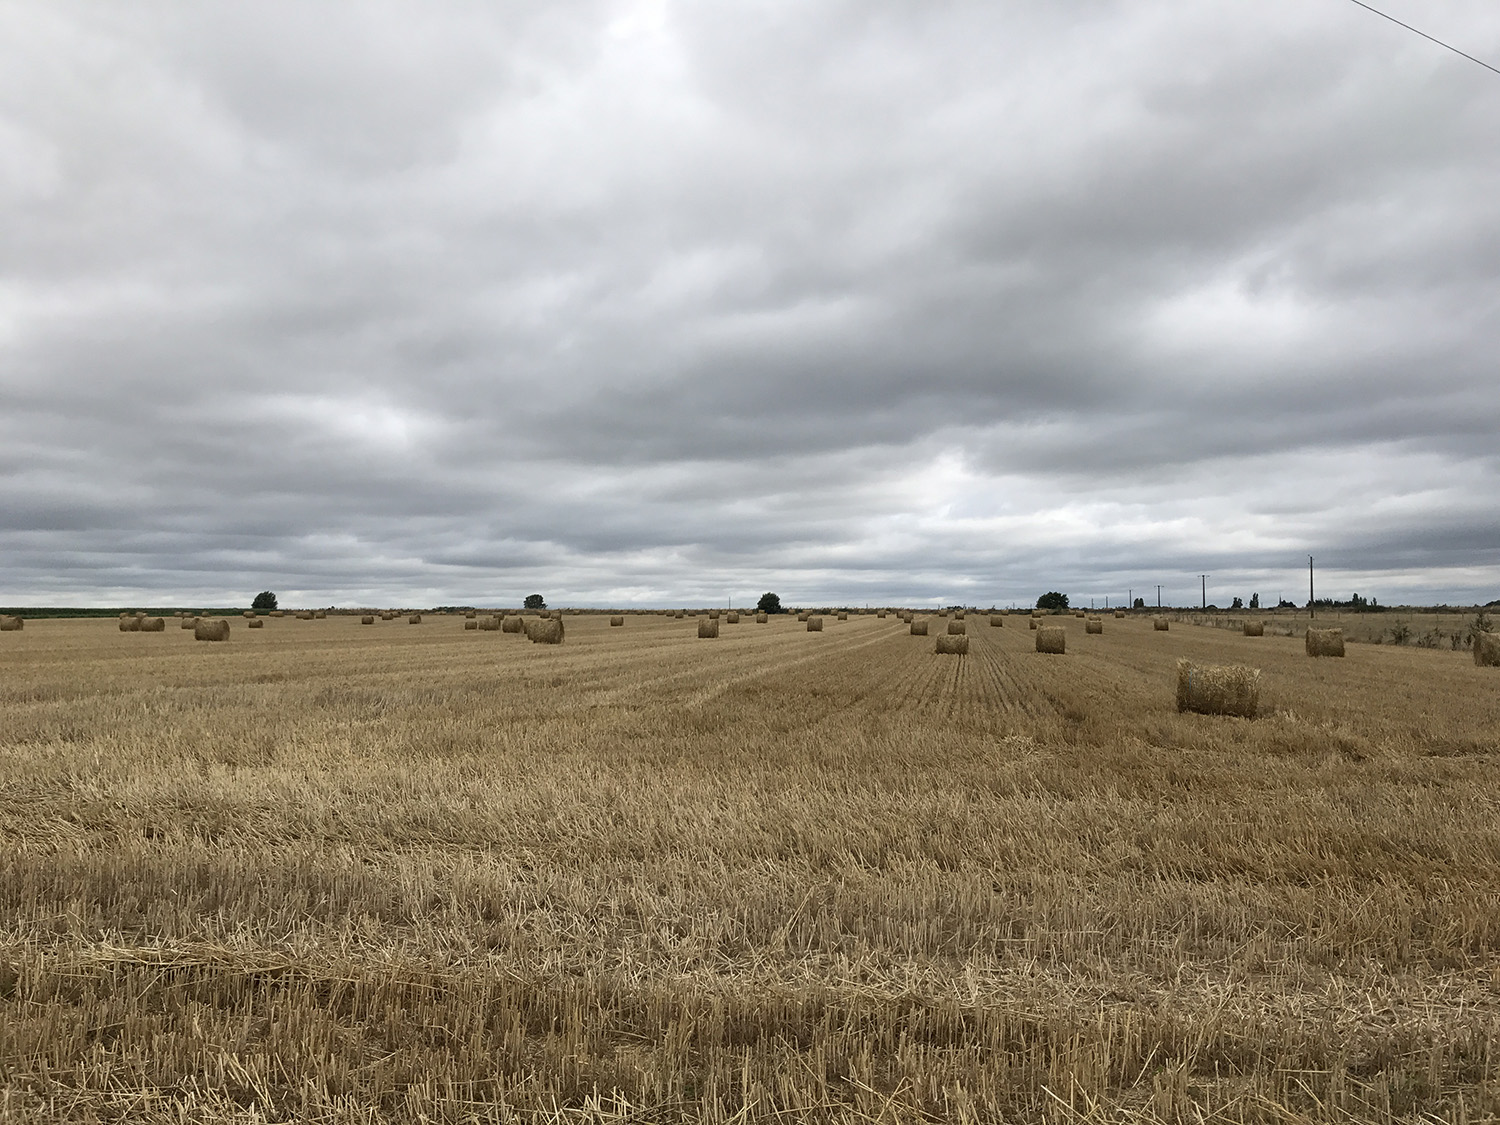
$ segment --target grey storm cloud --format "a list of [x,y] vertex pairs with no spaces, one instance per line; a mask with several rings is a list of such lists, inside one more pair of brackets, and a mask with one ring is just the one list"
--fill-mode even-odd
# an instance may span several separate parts
[[[1328,567],[1324,589],[1398,602],[1500,597],[1500,374],[1500,77],[1345,2],[679,3],[109,5],[0,3],[0,604],[241,601],[264,586],[317,605],[515,600],[534,589],[575,604],[697,604],[774,589],[790,600],[1027,602],[1051,587],[1111,599],[1163,583],[1183,602],[1210,571],[1216,597],[1295,590],[1308,553]],[[1389,11],[1484,58],[1500,59],[1500,10],[1469,0],[1388,0]]]

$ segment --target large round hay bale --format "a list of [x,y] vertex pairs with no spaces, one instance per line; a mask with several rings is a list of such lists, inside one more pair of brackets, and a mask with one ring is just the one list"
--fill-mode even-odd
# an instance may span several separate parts
[[809,615],[806,624],[807,631],[823,631],[823,617],[819,615]]
[[740,614],[736,612],[728,612],[725,616],[725,622],[728,624],[738,624],[740,621]]
[[1029,618],[1029,629],[1034,631],[1038,629],[1039,625],[1039,619],[1033,616]]
[[1082,619],[1086,618],[1086,611],[1080,610],[1073,610],[1073,616],[1078,619]]
[[878,619],[885,619],[887,616],[887,611],[882,609],[877,611],[876,615]]
[[1158,616],[1153,621],[1153,627],[1154,631],[1169,631],[1170,623],[1167,618]]
[[[559,609],[550,610],[550,616],[554,620],[562,621],[563,611]],[[549,615],[544,613],[544,617]]]
[[609,627],[622,627],[625,623],[623,615],[615,615],[610,617],[609,622]]
[[549,616],[540,618],[522,618],[525,633],[531,642],[546,644],[563,644],[565,629],[562,618]]
[[966,622],[961,619],[954,619],[947,623],[946,633],[949,635],[966,635]]
[[478,623],[477,619],[470,619],[466,618],[463,624],[464,631],[478,631]]
[[149,617],[139,621],[139,631],[144,632],[164,632],[166,625],[166,619],[163,617]]
[[1061,626],[1039,626],[1035,641],[1035,649],[1036,653],[1057,654],[1065,654],[1066,640],[1066,629]]
[[719,621],[717,617],[711,616],[697,620],[697,634],[699,638],[719,638]]
[[717,621],[720,617],[720,610],[715,609],[708,611],[708,619]]
[[926,619],[918,620],[912,618],[909,623],[909,634],[915,636],[928,636],[928,622]]
[[1102,618],[1097,617],[1086,618],[1086,634],[1102,634],[1104,630]]
[[19,616],[4,616],[0,618],[0,631],[22,631],[24,626],[24,619]]
[[326,619],[326,610],[316,610],[313,614],[313,618],[319,620]]
[[837,621],[848,621],[848,612],[841,612],[837,614]]
[[1247,637],[1262,637],[1264,634],[1264,621],[1247,621],[1243,622],[1243,635]]
[[1116,609],[1114,612],[1114,618],[1118,620],[1125,619],[1126,615],[1124,609]]
[[755,619],[756,623],[767,623],[769,619],[768,613],[764,612],[757,612]]
[[989,623],[991,627],[1004,627],[1004,617],[998,614],[991,614],[989,618]]
[[296,620],[313,620],[315,615],[310,611],[299,611],[295,614]]
[[469,610],[464,612],[465,620],[477,620],[478,615],[476,610]]
[[673,615],[674,619],[683,619],[685,616],[685,611],[681,610],[677,610]]
[[183,617],[180,622],[180,628],[185,630],[194,628],[199,620],[195,617]]
[[1342,627],[1325,629],[1309,628],[1306,633],[1305,642],[1306,654],[1311,657],[1344,657],[1346,652]]
[[969,637],[965,634],[952,632],[952,625],[962,623],[950,622],[949,632],[937,635],[935,643],[935,654],[948,654],[967,655],[969,648]]
[[242,617],[249,619],[258,616],[254,610],[247,610],[242,612]]
[[394,612],[385,611],[387,612],[381,612],[380,617],[382,621],[393,621],[396,616]]
[[275,618],[282,618],[285,616],[284,611],[278,610],[272,610],[269,614],[270,617]]
[[1254,718],[1258,708],[1258,689],[1260,670],[1244,666],[1219,666],[1197,665],[1186,659],[1179,659],[1177,663],[1177,706],[1180,713],[1188,711],[1211,715],[1224,715]]
[[1473,658],[1476,666],[1491,667],[1500,667],[1500,634],[1485,632],[1476,632],[1474,636],[1473,651]]
[[133,615],[126,616],[122,616],[119,621],[119,630],[122,632],[140,632],[142,619]]
[[524,624],[525,619],[517,615],[508,615],[503,618],[502,625],[502,632],[515,634],[523,632]]
[[422,624],[422,615],[418,613],[413,613],[408,618],[408,623],[412,625]]
[[481,631],[499,631],[501,627],[501,620],[498,616],[488,615],[478,619],[478,629]]
[[810,611],[801,611],[797,613],[797,621],[801,622],[805,622],[809,619],[811,615]]
[[373,625],[375,622],[375,615],[362,615],[360,621],[361,625]]
[[228,639],[230,634],[230,628],[228,620],[224,618],[200,619],[196,624],[194,630],[195,639],[201,641],[224,641]]
[[247,628],[252,629],[260,629],[264,628],[264,620],[257,616],[250,618],[247,622]]

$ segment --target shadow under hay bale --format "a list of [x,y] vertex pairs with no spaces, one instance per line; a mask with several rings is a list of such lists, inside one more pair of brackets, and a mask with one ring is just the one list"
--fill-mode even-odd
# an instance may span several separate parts
[[966,623],[962,618],[948,621],[946,629],[946,634],[955,636],[962,635],[966,635]]
[[362,615],[360,621],[361,625],[372,625],[375,623],[375,619],[374,615]]
[[969,639],[967,635],[962,633],[956,634],[951,632],[951,622],[950,631],[936,636],[935,642],[935,654],[946,654],[967,655],[969,648]]
[[524,626],[524,620],[521,616],[512,615],[503,617],[501,629],[503,633],[508,633],[517,634],[523,632]]
[[806,625],[807,631],[811,632],[818,631],[823,631],[824,620],[822,616],[816,615],[810,615],[807,619]]
[[1164,617],[1158,617],[1153,620],[1153,627],[1154,631],[1169,631],[1170,623],[1168,619]]
[[1198,665],[1180,658],[1177,663],[1177,707],[1179,712],[1189,711],[1203,714],[1255,718],[1258,709],[1260,670],[1241,665],[1229,666]]
[[24,619],[18,616],[5,616],[0,618],[0,631],[22,631],[24,626]]
[[1004,627],[1004,618],[1002,615],[992,614],[989,619],[989,623],[991,627]]
[[609,627],[622,627],[625,623],[623,615],[610,616],[609,623]]
[[501,625],[501,619],[497,616],[490,615],[478,618],[478,629],[481,631],[500,631]]
[[1308,657],[1345,657],[1345,644],[1342,628],[1318,629],[1308,628],[1305,638],[1305,650]]
[[1086,634],[1098,635],[1104,633],[1103,622],[1101,618],[1095,617],[1086,619]]
[[1035,649],[1036,653],[1057,654],[1065,654],[1066,642],[1066,630],[1061,626],[1041,626],[1036,629]]
[[1473,652],[1473,658],[1476,666],[1487,667],[1500,667],[1500,634],[1484,632],[1476,632],[1474,637]]
[[713,639],[719,637],[719,621],[717,617],[710,617],[698,620],[697,634],[699,638]]
[[561,617],[544,617],[536,619],[522,619],[526,635],[532,643],[553,644],[562,644],[564,639],[564,624]]
[[1264,634],[1264,621],[1245,621],[1243,625],[1243,635],[1247,637],[1262,637]]
[[198,620],[194,629],[195,640],[204,641],[226,641],[230,635],[230,628],[228,620],[223,618],[208,620]]

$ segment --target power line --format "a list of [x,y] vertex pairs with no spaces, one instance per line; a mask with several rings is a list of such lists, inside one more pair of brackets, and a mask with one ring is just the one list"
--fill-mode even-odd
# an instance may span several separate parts
[[1469,54],[1454,46],[1405,23],[1359,0],[1349,0],[1354,4],[1467,59],[1499,75],[1500,69]]

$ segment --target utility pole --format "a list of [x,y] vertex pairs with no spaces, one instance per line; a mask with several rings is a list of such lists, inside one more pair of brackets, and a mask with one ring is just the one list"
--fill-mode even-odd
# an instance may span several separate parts
[[1205,574],[1200,574],[1201,590],[1201,607],[1206,611],[1206,578],[1209,576]]
[[1134,609],[1133,589],[1129,589],[1127,599],[1127,608]]
[[1313,556],[1309,554],[1309,611],[1310,619],[1315,618],[1315,604],[1314,585]]
[[1161,586],[1159,583],[1157,586],[1157,608],[1160,609],[1161,607]]

